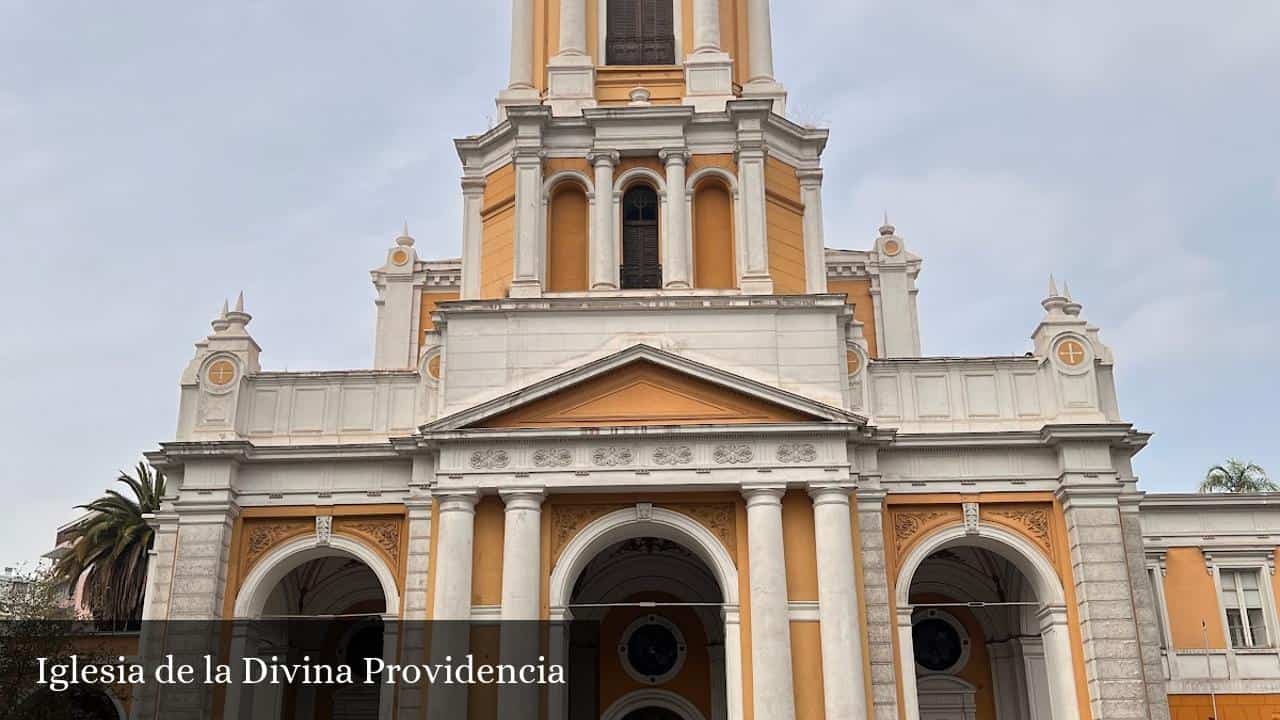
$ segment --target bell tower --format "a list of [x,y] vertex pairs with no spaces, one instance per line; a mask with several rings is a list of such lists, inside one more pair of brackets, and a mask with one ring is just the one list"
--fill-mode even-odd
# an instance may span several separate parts
[[785,119],[786,92],[774,77],[768,0],[513,0],[510,79],[498,96],[500,124],[485,133],[456,141],[463,168],[464,213],[462,299],[485,299],[610,294],[804,294],[826,292],[821,195],[821,158],[829,133]]
[[556,116],[581,115],[582,109],[626,102],[635,88],[647,89],[651,103],[690,105],[700,112],[724,111],[726,102],[737,97],[770,99],[779,115],[785,112],[786,92],[774,77],[769,0],[513,0],[509,85],[498,94],[499,115],[504,117],[507,108],[546,102]]

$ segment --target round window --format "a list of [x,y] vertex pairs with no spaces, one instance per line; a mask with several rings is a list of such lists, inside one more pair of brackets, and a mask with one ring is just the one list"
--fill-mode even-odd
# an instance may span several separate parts
[[656,615],[647,615],[632,623],[623,635],[624,641],[618,648],[624,667],[633,678],[651,685],[661,684],[675,676],[683,664],[688,649],[678,628],[668,620]]
[[932,614],[916,621],[912,629],[915,660],[920,667],[929,672],[948,672],[959,668],[967,658],[968,650],[968,640],[962,635],[957,623],[949,622],[950,618],[937,614]]

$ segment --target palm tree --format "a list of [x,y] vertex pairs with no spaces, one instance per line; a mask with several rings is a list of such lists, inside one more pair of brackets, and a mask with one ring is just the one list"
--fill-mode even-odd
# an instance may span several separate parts
[[113,490],[107,490],[105,495],[81,507],[91,513],[72,530],[70,552],[56,562],[55,572],[60,579],[73,585],[85,575],[84,600],[96,620],[103,622],[121,623],[140,618],[147,571],[147,558],[154,539],[154,532],[143,515],[158,512],[167,480],[162,472],[154,472],[145,462],[139,462],[134,475],[121,472],[117,480],[130,488],[133,499]]
[[1229,459],[1226,463],[1210,468],[1199,488],[1201,493],[1256,493],[1280,491],[1280,485],[1270,479],[1261,467],[1253,463],[1248,463],[1235,459]]

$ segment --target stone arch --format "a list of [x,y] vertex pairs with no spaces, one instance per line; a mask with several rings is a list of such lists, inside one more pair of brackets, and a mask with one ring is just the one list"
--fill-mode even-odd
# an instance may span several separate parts
[[672,692],[656,689],[643,689],[631,693],[621,698],[608,708],[601,716],[601,720],[624,720],[630,713],[647,708],[657,707],[673,712],[685,720],[706,720],[695,706],[684,698]]
[[[685,514],[659,507],[647,508],[632,507],[617,510],[594,520],[576,533],[562,549],[551,573],[548,597],[552,622],[571,618],[569,607],[576,582],[592,559],[615,543],[634,538],[653,537],[679,543],[701,560],[714,577],[721,593],[725,671],[726,716],[728,720],[738,720],[742,717],[743,697],[738,573],[735,561],[723,543],[705,526]],[[553,638],[551,652],[554,659],[567,653],[567,637]],[[559,717],[565,698],[554,691],[551,697],[551,717]],[[630,708],[627,712],[644,707],[640,705]],[[700,714],[685,717],[701,718]],[[626,712],[616,716],[623,719]]]
[[327,544],[321,544],[314,535],[298,537],[271,550],[258,561],[242,582],[238,591],[233,611],[234,619],[252,619],[260,616],[273,590],[288,573],[309,561],[335,556],[352,558],[364,564],[375,574],[383,591],[387,615],[399,613],[400,594],[395,571],[388,566],[382,554],[359,541],[334,533]]
[[1048,667],[1051,720],[1079,720],[1080,699],[1077,692],[1075,654],[1071,644],[1064,586],[1056,569],[1038,546],[1025,537],[1000,526],[980,521],[975,529],[953,524],[938,528],[916,540],[901,561],[895,579],[895,599],[897,610],[898,659],[905,720],[920,720],[919,691],[914,671],[915,657],[912,633],[913,610],[910,600],[912,582],[921,564],[936,552],[959,546],[978,547],[1002,557],[1019,570],[1030,584],[1039,605],[1037,616],[1044,642]]

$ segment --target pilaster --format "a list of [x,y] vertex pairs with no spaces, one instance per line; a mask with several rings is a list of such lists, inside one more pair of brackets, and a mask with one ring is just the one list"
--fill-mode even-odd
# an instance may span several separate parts
[[691,156],[685,148],[670,148],[660,151],[659,158],[665,164],[668,199],[665,205],[667,222],[666,241],[663,246],[663,278],[664,288],[670,290],[690,289],[692,285],[692,269],[691,264],[692,250],[687,209],[689,205],[686,188],[687,165]]
[[484,194],[488,179],[481,175],[468,175],[463,177],[461,182],[463,197],[463,249],[461,290],[460,295],[463,300],[480,299],[480,290],[482,265],[483,221],[482,215]]
[[804,208],[803,225],[803,240],[805,257],[806,289],[809,294],[827,293],[827,277],[822,196],[823,179],[824,175],[820,167],[797,170]]
[[769,271],[767,209],[765,167],[767,152],[764,129],[769,112],[769,105],[760,101],[744,101],[729,103],[730,115],[736,126],[736,152],[739,176],[740,200],[742,207],[744,258],[739,286],[746,294],[772,294],[774,290]]
[[513,110],[510,117],[516,130],[516,144],[512,154],[515,172],[515,208],[514,269],[510,292],[511,297],[534,298],[541,296],[545,259],[545,249],[542,245],[543,201],[543,159],[545,155],[542,145],[542,132],[549,115],[547,107],[523,108],[518,112]]
[[[863,577],[862,591],[871,670],[873,713],[874,720],[895,720],[899,719],[897,687],[896,660],[893,639],[895,628],[894,614],[890,604],[889,584],[883,522],[886,493],[877,487],[865,487],[858,489],[856,497]],[[863,481],[869,480],[864,474]]]

